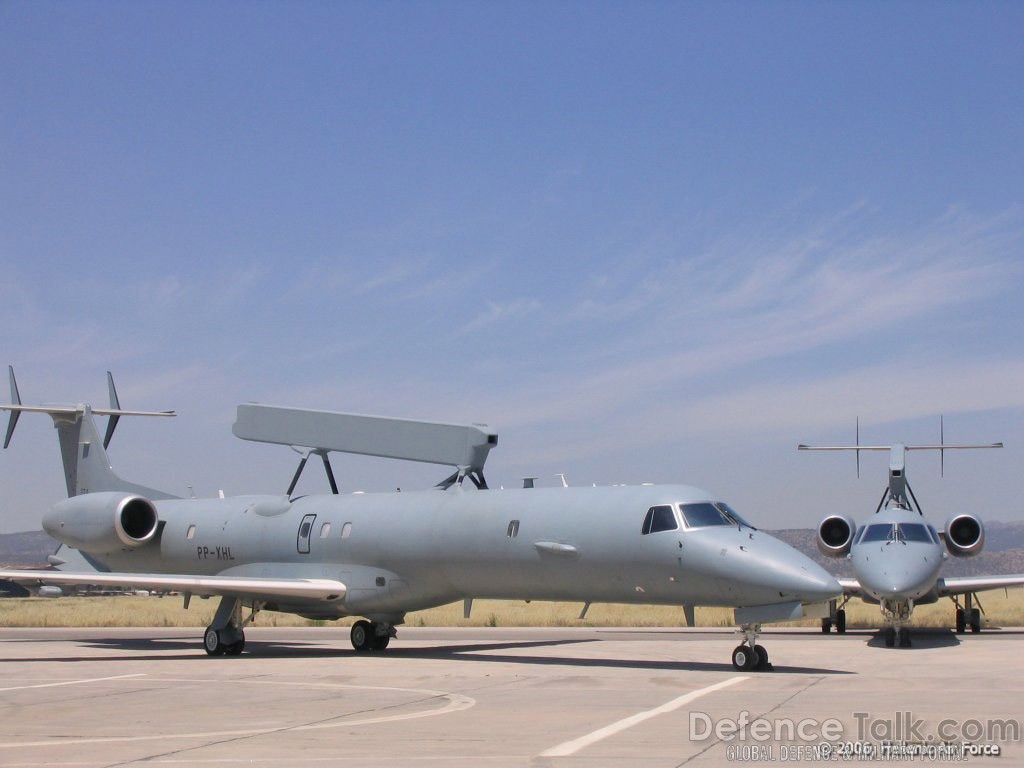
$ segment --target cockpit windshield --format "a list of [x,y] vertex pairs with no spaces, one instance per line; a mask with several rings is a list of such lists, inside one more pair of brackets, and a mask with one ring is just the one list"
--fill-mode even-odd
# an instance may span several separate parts
[[924,524],[916,523],[899,523],[899,532],[901,540],[908,542],[929,543],[933,543]]
[[879,542],[883,541],[907,543],[934,543],[925,524],[917,523],[900,523],[892,524],[886,523],[869,525],[859,543]]
[[886,524],[873,524],[868,526],[860,542],[865,543],[887,541],[892,537],[893,525],[888,523]]
[[682,504],[680,506],[685,523],[688,528],[728,525],[737,524],[732,520],[717,506],[709,501],[700,503]]
[[715,502],[716,506],[739,526],[755,530],[757,529],[731,507],[727,504],[723,502]]

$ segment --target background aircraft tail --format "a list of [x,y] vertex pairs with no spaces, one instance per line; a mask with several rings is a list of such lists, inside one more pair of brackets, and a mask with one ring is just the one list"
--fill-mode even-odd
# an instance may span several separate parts
[[[15,378],[13,368],[9,366],[12,404],[0,406],[0,410],[10,411],[10,417],[3,447],[8,447],[19,417],[24,412],[45,413],[52,418],[57,431],[69,497],[91,492],[122,491],[139,494],[151,499],[177,498],[163,491],[131,483],[120,478],[112,469],[106,451],[120,416],[174,416],[174,411],[151,412],[121,410],[109,371],[108,380],[111,399],[111,408],[93,409],[90,404],[26,406],[22,405]],[[109,419],[106,436],[101,440],[94,421],[94,415],[107,415]]]

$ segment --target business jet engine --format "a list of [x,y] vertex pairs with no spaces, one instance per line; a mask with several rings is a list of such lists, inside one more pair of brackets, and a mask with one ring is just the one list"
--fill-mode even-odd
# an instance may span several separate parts
[[57,503],[43,516],[43,528],[53,537],[71,547],[98,554],[115,552],[142,546],[154,539],[160,526],[156,508],[152,501],[141,496],[122,492],[101,492],[78,495]]
[[835,514],[829,516],[822,520],[818,527],[817,544],[820,552],[824,555],[831,557],[845,557],[849,552],[856,528],[854,521],[848,516]]
[[944,538],[947,548],[951,554],[957,557],[965,557],[978,554],[982,550],[984,543],[984,529],[981,520],[967,512],[951,516],[945,527]]

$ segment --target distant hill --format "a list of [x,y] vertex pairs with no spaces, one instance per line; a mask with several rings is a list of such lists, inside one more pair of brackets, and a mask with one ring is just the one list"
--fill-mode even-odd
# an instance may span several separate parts
[[47,564],[47,557],[55,552],[59,543],[41,531],[7,534],[0,534],[0,565],[14,566],[43,565]]

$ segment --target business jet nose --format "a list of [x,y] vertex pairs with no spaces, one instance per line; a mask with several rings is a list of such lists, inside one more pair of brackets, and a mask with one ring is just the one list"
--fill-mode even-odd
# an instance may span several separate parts
[[714,573],[719,591],[729,604],[748,605],[763,605],[788,602],[815,603],[826,601],[842,593],[839,582],[808,557],[784,542],[760,531],[735,530],[708,532],[706,543],[710,571]]
[[931,561],[912,557],[899,557],[895,556],[887,558],[877,558],[873,568],[858,568],[858,575],[863,587],[876,597],[892,599],[916,599],[930,592],[937,578],[941,564],[940,560]]
[[782,541],[772,539],[764,554],[766,561],[765,583],[782,599],[798,600],[803,603],[813,603],[822,602],[833,598],[842,593],[842,587],[834,577],[807,556]]

